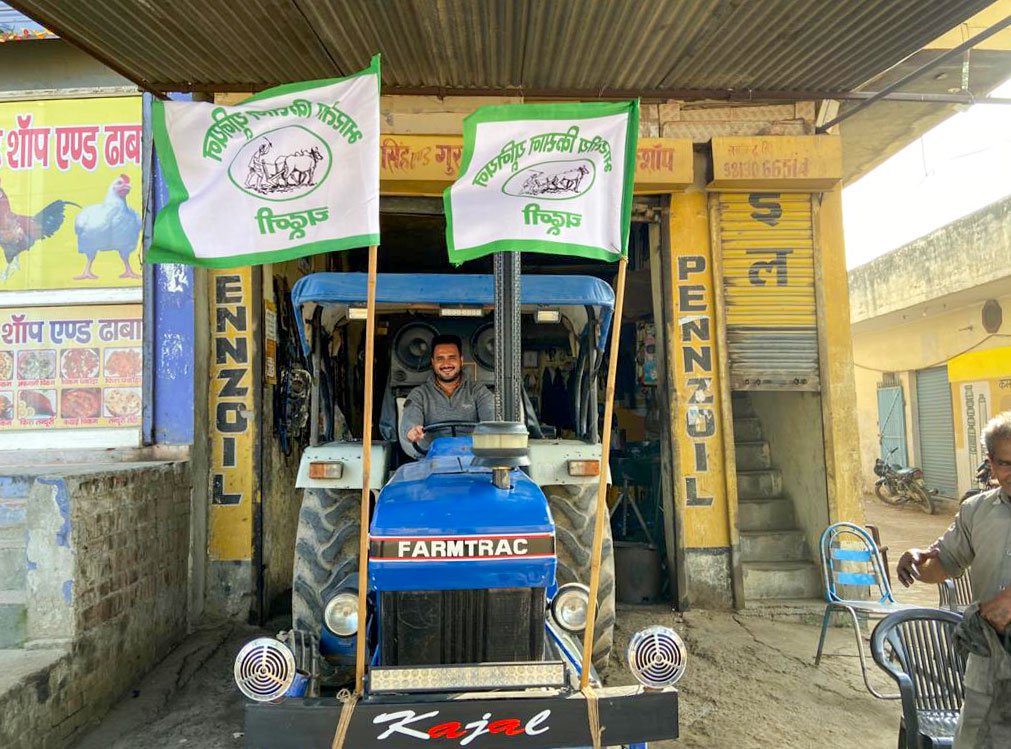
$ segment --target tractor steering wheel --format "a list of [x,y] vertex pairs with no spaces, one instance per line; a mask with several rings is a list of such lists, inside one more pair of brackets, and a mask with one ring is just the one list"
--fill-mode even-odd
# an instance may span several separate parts
[[[444,420],[446,421],[435,422],[423,426],[423,431],[426,436],[434,432],[450,430],[453,437],[457,436],[457,429],[464,428],[468,428],[472,429],[478,426],[479,422],[464,420]],[[415,443],[414,446],[421,455],[427,455],[428,450]]]
[[423,426],[423,430],[425,434],[438,431],[451,430],[452,436],[457,436],[456,430],[459,428],[468,428],[472,429],[478,426],[479,422],[464,420],[445,420],[447,421],[435,422]]

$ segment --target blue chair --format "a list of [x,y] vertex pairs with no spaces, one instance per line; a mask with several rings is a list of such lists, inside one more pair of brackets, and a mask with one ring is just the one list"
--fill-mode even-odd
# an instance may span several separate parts
[[914,608],[889,615],[876,626],[871,637],[871,649],[874,660],[899,686],[902,703],[902,718],[900,723],[898,749],[939,749],[952,746],[964,695],[963,680],[965,663],[954,646],[954,632],[962,617],[959,613],[935,609]]
[[[820,551],[826,599],[827,603],[824,615],[815,663],[820,664],[830,621],[834,613],[845,613],[849,615],[856,638],[858,655],[865,685],[872,695],[881,699],[899,699],[900,694],[880,694],[869,682],[860,622],[881,619],[895,612],[913,608],[895,601],[878,546],[864,528],[850,522],[838,522],[826,528],[820,539]],[[857,598],[858,593],[867,597]]]

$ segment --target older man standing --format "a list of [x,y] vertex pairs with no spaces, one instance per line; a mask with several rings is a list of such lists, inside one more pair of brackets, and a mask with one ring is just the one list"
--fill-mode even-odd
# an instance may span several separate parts
[[[1011,410],[994,417],[984,428],[981,440],[999,488],[973,496],[963,503],[953,523],[944,534],[927,549],[909,549],[899,559],[897,570],[900,581],[907,587],[915,581],[937,584],[951,577],[959,577],[968,569],[973,590],[980,602],[980,614],[1000,634],[1011,624],[1011,490]],[[994,659],[970,654],[965,675],[965,698],[955,740],[955,749],[969,749],[976,746],[976,737],[989,707],[996,679]]]

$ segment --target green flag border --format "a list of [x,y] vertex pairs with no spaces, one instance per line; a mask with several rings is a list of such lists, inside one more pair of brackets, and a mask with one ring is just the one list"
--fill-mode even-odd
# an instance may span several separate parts
[[[324,240],[300,245],[294,248],[213,258],[201,258],[196,256],[179,220],[179,206],[190,197],[182,180],[175,154],[168,135],[163,101],[157,99],[152,102],[152,125],[155,148],[165,179],[169,197],[167,202],[155,217],[152,242],[144,253],[144,263],[177,263],[217,269],[223,269],[287,261],[316,254],[354,249],[380,244],[379,233]],[[377,93],[381,93],[381,56],[377,54],[372,59],[369,67],[343,78],[320,79],[280,85],[260,92],[245,99],[241,104],[256,102],[276,96],[285,96],[350,80],[367,75],[376,75]],[[167,238],[169,246],[185,248],[185,254],[155,245],[154,237]]]
[[620,102],[595,102],[512,104],[481,107],[463,120],[464,149],[459,172],[461,177],[466,174],[473,156],[478,124],[523,120],[593,119],[627,113],[628,117],[624,158],[625,166],[622,206],[622,247],[620,255],[598,246],[541,240],[497,240],[473,247],[457,249],[453,240],[453,218],[451,202],[452,185],[443,192],[444,208],[447,223],[446,238],[449,260],[454,266],[491,253],[505,251],[521,251],[584,257],[613,262],[627,256],[631,218],[639,121],[639,99]]

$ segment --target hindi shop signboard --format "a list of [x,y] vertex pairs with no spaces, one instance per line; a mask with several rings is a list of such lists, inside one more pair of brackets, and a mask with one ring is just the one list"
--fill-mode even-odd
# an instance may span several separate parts
[[0,438],[3,432],[140,426],[142,403],[142,307],[138,305],[97,306],[8,309],[0,310]]
[[17,291],[141,287],[139,272],[142,222],[141,167],[141,99],[137,97],[0,102],[0,251],[0,292]]
[[445,193],[449,260],[456,263],[500,251],[540,252],[615,261],[627,253],[638,127],[638,101],[617,103],[504,105],[481,108],[464,120],[464,151],[460,178]]
[[219,268],[286,261],[314,254],[379,244],[379,57],[367,69],[347,78],[291,84],[269,89],[233,107],[201,102],[155,102],[152,109],[156,150],[166,178],[170,198],[157,217],[148,259],[152,262],[171,262]]

